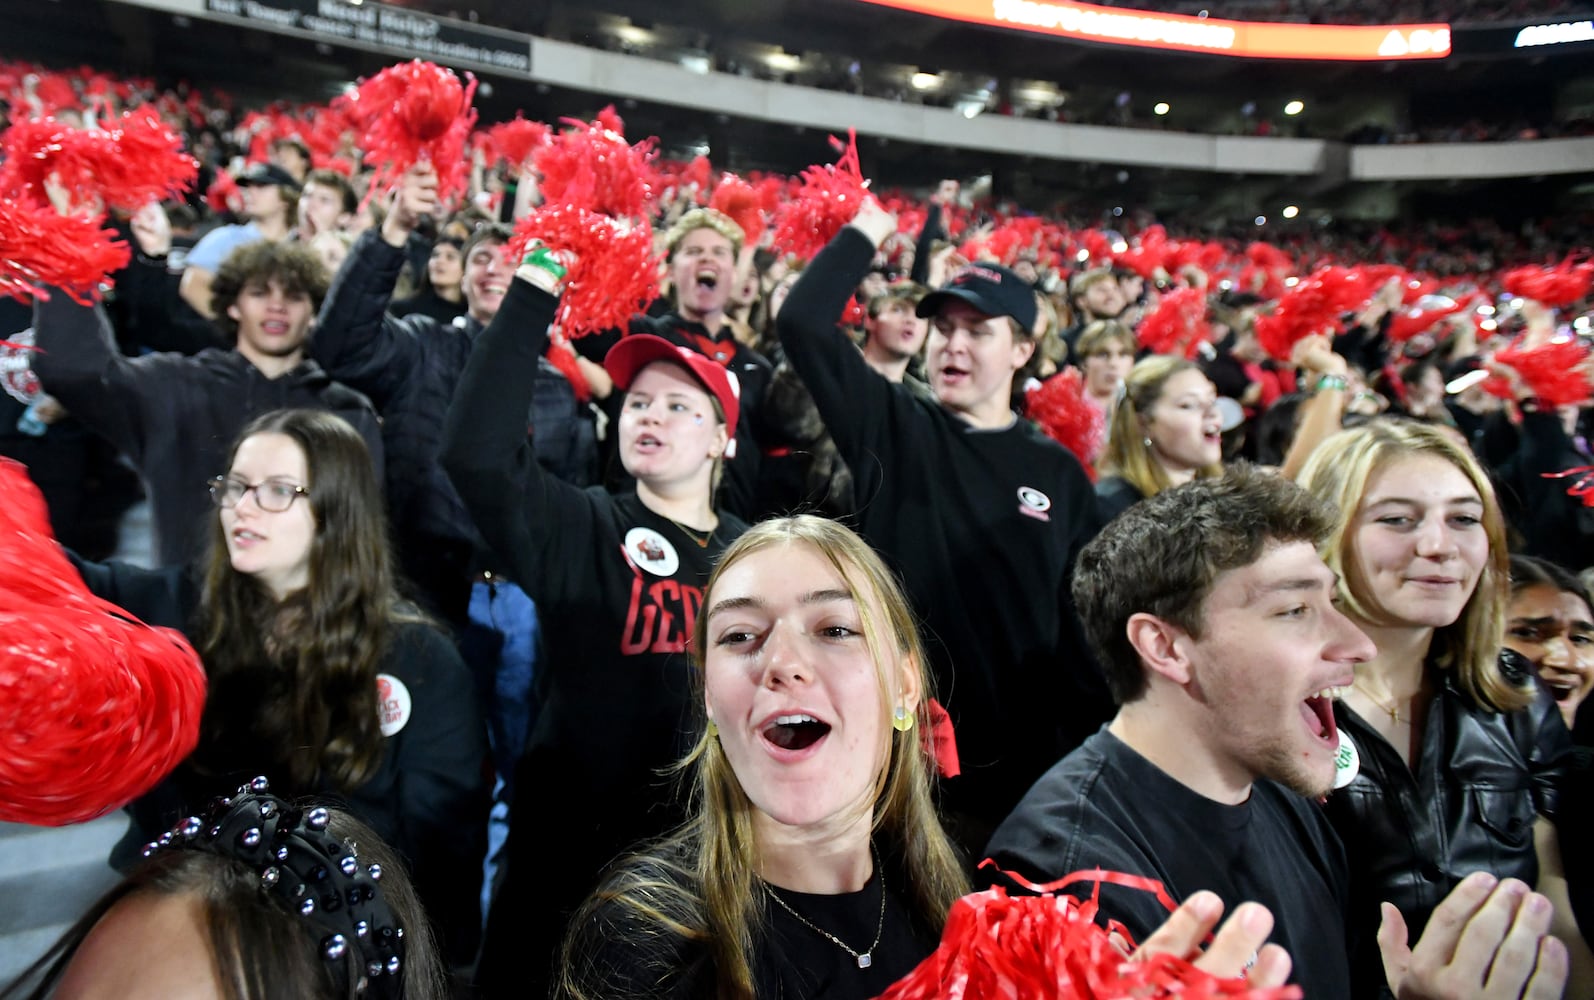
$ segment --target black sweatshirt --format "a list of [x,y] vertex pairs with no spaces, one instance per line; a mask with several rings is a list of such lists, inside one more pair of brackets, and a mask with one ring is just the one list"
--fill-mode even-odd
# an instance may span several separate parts
[[442,462],[485,540],[538,605],[546,653],[537,677],[542,708],[517,769],[510,838],[511,864],[490,918],[482,972],[492,992],[497,974],[519,979],[527,995],[543,995],[524,978],[542,974],[548,950],[527,963],[527,946],[551,950],[560,940],[565,916],[592,888],[603,865],[639,839],[661,835],[684,816],[662,773],[692,742],[694,683],[686,646],[714,560],[747,526],[724,512],[707,545],[644,506],[634,492],[615,495],[598,488],[580,490],[542,471],[532,456],[525,423],[537,365],[558,300],[517,278],[469,357],[445,425]]
[[846,300],[869,266],[875,248],[861,232],[848,226],[807,266],[781,311],[777,329],[789,360],[806,382],[843,458],[855,473],[860,531],[900,574],[923,625],[937,693],[954,720],[964,774],[946,788],[952,806],[991,826],[1000,821],[1041,774],[1091,733],[1112,713],[1106,689],[1085,645],[1069,593],[1073,558],[1099,527],[1093,488],[1074,456],[1021,419],[1002,430],[983,430],[873,371],[835,322]]

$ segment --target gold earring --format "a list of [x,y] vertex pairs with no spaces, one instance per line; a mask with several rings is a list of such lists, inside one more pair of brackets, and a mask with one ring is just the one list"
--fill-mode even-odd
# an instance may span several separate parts
[[707,736],[712,739],[719,739],[719,731],[717,725],[713,719],[708,719],[706,727]]
[[914,715],[909,710],[902,706],[898,706],[895,710],[892,719],[892,727],[899,732],[907,732],[912,729],[915,723]]

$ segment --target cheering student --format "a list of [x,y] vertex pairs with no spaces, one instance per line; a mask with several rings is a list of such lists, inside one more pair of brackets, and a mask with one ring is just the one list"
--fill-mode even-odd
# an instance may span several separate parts
[[331,796],[375,829],[405,857],[444,939],[446,957],[456,966],[469,965],[479,937],[478,892],[487,814],[486,734],[464,666],[448,637],[398,598],[393,582],[381,493],[364,443],[349,423],[319,410],[282,410],[261,416],[244,428],[221,474],[210,482],[209,551],[197,580],[182,566],[152,571],[117,563],[78,565],[90,590],[150,623],[186,630],[201,655],[210,683],[198,749],[164,782],[130,808],[134,825],[113,859],[125,868],[134,850],[210,800],[261,774],[287,794]]
[[949,821],[972,851],[1047,766],[1096,728],[1109,711],[1104,690],[1077,628],[1066,590],[1074,553],[1093,535],[1097,522],[1091,484],[1075,458],[1009,409],[1012,382],[1034,359],[1035,294],[1017,275],[996,265],[972,265],[920,301],[917,312],[932,319],[925,364],[934,400],[876,373],[836,323],[878,245],[895,231],[895,219],[871,199],[804,270],[778,316],[777,325],[788,359],[804,380],[843,458],[854,473],[860,531],[905,580],[916,612],[927,622],[929,668],[956,726],[965,775],[948,783]]
[[650,335],[624,337],[607,355],[605,367],[624,396],[618,430],[620,458],[636,485],[623,493],[578,489],[547,473],[533,460],[526,423],[536,366],[545,346],[565,268],[544,248],[522,262],[497,313],[480,336],[461,377],[445,427],[442,462],[484,538],[536,601],[542,617],[546,657],[537,677],[540,710],[517,768],[506,874],[491,909],[478,981],[490,996],[545,996],[554,953],[568,917],[612,858],[639,839],[660,834],[680,820],[681,812],[661,771],[690,743],[687,645],[713,561],[747,526],[717,507],[714,494],[737,427],[739,402],[735,384],[718,362]]

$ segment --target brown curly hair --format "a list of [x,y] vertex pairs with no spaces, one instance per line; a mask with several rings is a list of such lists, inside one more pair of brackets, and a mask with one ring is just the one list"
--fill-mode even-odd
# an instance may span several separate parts
[[227,313],[245,287],[278,282],[287,293],[308,293],[314,310],[318,311],[330,285],[330,276],[320,258],[304,244],[261,240],[238,247],[221,262],[211,286],[211,306],[217,324],[228,337],[236,337],[238,325]]

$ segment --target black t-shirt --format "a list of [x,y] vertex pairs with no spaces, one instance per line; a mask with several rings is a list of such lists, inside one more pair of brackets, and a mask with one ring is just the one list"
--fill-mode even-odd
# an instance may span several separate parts
[[[1044,883],[1078,871],[1096,868],[1157,879],[1176,903],[1203,889],[1218,893],[1227,912],[1248,899],[1268,906],[1277,921],[1270,940],[1288,949],[1294,963],[1291,982],[1301,985],[1307,998],[1351,997],[1346,929],[1348,872],[1341,844],[1319,809],[1302,797],[1267,780],[1255,781],[1248,802],[1231,806],[1208,799],[1169,776],[1104,728],[1047,773],[994,835],[986,853],[1001,869]],[[1135,941],[1143,941],[1169,914],[1150,891],[1106,884],[1100,888],[1101,917],[1121,921]],[[1095,884],[1078,882],[1067,891],[1087,899]],[[997,877],[1011,891],[1024,891]]]
[[[775,889],[806,920],[863,953],[879,934],[868,969],[859,968],[856,958],[767,898],[762,900],[768,920],[755,931],[753,965],[755,996],[791,1000],[865,1000],[878,996],[913,970],[937,948],[938,936],[914,918],[899,868],[887,861],[885,912],[881,917],[881,884],[878,875],[858,893],[819,895]],[[583,979],[589,994],[619,1000],[711,1000],[715,995],[715,970],[705,943],[686,941],[638,918],[634,910],[610,900],[589,915],[576,931],[580,963],[571,971]],[[679,883],[682,868],[637,861],[651,880]]]
[[1110,716],[1111,700],[1085,643],[1069,593],[1074,557],[1098,529],[1097,504],[1091,484],[1075,457],[1022,419],[1002,429],[979,429],[909,387],[892,383],[870,368],[835,320],[870,263],[874,249],[863,233],[848,227],[808,265],[779,314],[778,329],[788,359],[806,383],[841,455],[854,474],[860,532],[897,570],[922,621],[938,696],[955,722],[963,773],[944,789],[953,808],[994,827],[1037,778]]

